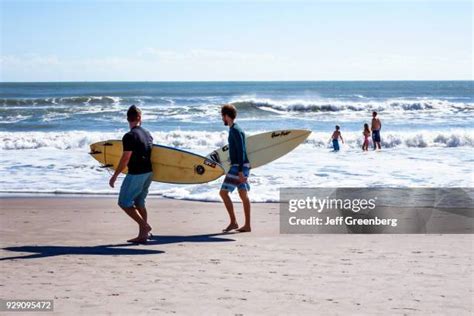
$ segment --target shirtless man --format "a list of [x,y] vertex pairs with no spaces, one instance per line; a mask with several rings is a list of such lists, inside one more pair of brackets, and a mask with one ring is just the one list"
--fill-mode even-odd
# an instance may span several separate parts
[[372,124],[371,122],[372,137],[374,149],[375,150],[376,150],[378,146],[379,151],[381,148],[381,143],[380,130],[382,126],[382,124],[379,118],[377,118],[377,112],[374,111],[372,114]]
[[336,152],[340,150],[339,141],[340,138],[343,144],[344,142],[342,135],[340,131],[340,127],[341,126],[337,125],[335,126],[335,130],[332,135],[331,138],[333,146],[333,150]]

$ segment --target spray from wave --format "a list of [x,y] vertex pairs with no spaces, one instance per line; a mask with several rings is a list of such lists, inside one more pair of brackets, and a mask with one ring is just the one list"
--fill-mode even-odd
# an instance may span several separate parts
[[[24,132],[20,133],[0,132],[0,150],[20,150],[44,148],[51,148],[63,150],[82,148],[87,149],[91,143],[107,139],[121,139],[123,132],[104,133],[100,132],[70,131],[68,132]],[[385,148],[406,147],[422,148],[427,147],[474,147],[474,133],[460,130],[454,130],[445,132],[424,131],[408,132],[392,132],[382,133],[382,144]],[[227,132],[185,131],[176,130],[168,132],[153,132],[154,143],[180,148],[195,150],[205,153],[210,150],[224,146],[227,142]],[[315,148],[325,148],[329,146],[329,137],[327,132],[313,132],[303,145]],[[356,148],[362,146],[363,136],[358,132],[345,132],[344,137],[347,146]]]
[[467,111],[472,112],[474,109],[474,104],[468,103],[451,102],[446,100],[436,99],[428,99],[424,98],[411,100],[407,99],[371,100],[354,101],[352,100],[330,99],[288,99],[282,100],[263,98],[255,98],[245,99],[231,101],[237,108],[244,111],[252,109],[258,109],[275,113],[279,113],[283,114],[292,112],[309,113],[329,112],[372,111],[389,112],[394,111],[398,112],[403,111]]

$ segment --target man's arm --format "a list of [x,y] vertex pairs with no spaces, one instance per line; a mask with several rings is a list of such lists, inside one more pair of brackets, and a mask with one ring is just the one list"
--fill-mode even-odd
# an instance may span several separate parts
[[132,151],[124,151],[121,157],[119,164],[112,177],[111,177],[109,181],[109,185],[113,188],[114,188],[114,184],[118,176],[127,166],[132,154]]
[[244,157],[244,153],[245,149],[244,146],[244,142],[242,138],[241,133],[237,132],[234,132],[234,138],[236,145],[237,151],[238,165],[239,171],[240,173],[243,169]]
[[240,133],[235,131],[232,134],[236,147],[237,151],[238,167],[239,175],[239,179],[242,183],[243,182],[245,181],[245,177],[243,175],[244,152],[245,148],[244,147],[244,143]]

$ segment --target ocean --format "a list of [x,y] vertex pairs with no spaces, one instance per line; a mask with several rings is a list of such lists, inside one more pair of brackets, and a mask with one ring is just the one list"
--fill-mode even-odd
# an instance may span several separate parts
[[[1,195],[24,194],[116,194],[118,190],[108,187],[109,172],[99,167],[98,163],[88,155],[89,144],[100,140],[119,139],[129,129],[124,115],[129,105],[136,104],[144,110],[143,126],[151,131],[155,143],[171,146],[205,155],[227,143],[227,129],[220,119],[220,105],[231,102],[238,108],[238,124],[249,134],[280,129],[302,128],[314,131],[308,140],[288,155],[263,167],[252,170],[250,180],[250,197],[254,202],[279,201],[279,187],[472,187],[474,183],[473,170],[474,122],[473,81],[383,81],[325,82],[81,82],[59,83],[0,83],[0,191]],[[221,179],[202,185],[175,185],[153,182],[150,194],[179,199],[217,201]],[[378,112],[382,123],[382,152],[361,152],[363,124],[369,123],[374,110]],[[345,142],[340,152],[332,152],[329,140],[336,124],[341,126],[341,132]]]

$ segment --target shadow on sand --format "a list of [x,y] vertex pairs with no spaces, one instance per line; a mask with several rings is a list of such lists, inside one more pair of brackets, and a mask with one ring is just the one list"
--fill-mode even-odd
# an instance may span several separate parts
[[[138,244],[128,243],[121,244],[115,244],[91,246],[28,246],[6,247],[1,249],[14,252],[32,253],[28,255],[16,256],[0,258],[0,261],[6,260],[25,259],[32,259],[65,255],[107,255],[111,256],[126,255],[147,255],[164,253],[164,251],[158,250],[127,248],[125,247],[135,246]],[[215,237],[223,234],[207,234],[205,235],[177,236],[168,236],[162,235],[152,236],[145,246],[150,245],[170,244],[174,243],[193,242],[224,242],[235,241],[232,239]]]
[[150,245],[157,245],[164,244],[181,243],[188,242],[192,243],[221,242],[228,242],[235,241],[234,239],[218,237],[219,236],[227,235],[231,235],[233,233],[218,233],[214,234],[194,235],[186,236],[164,235],[153,235],[149,240],[147,244]]

